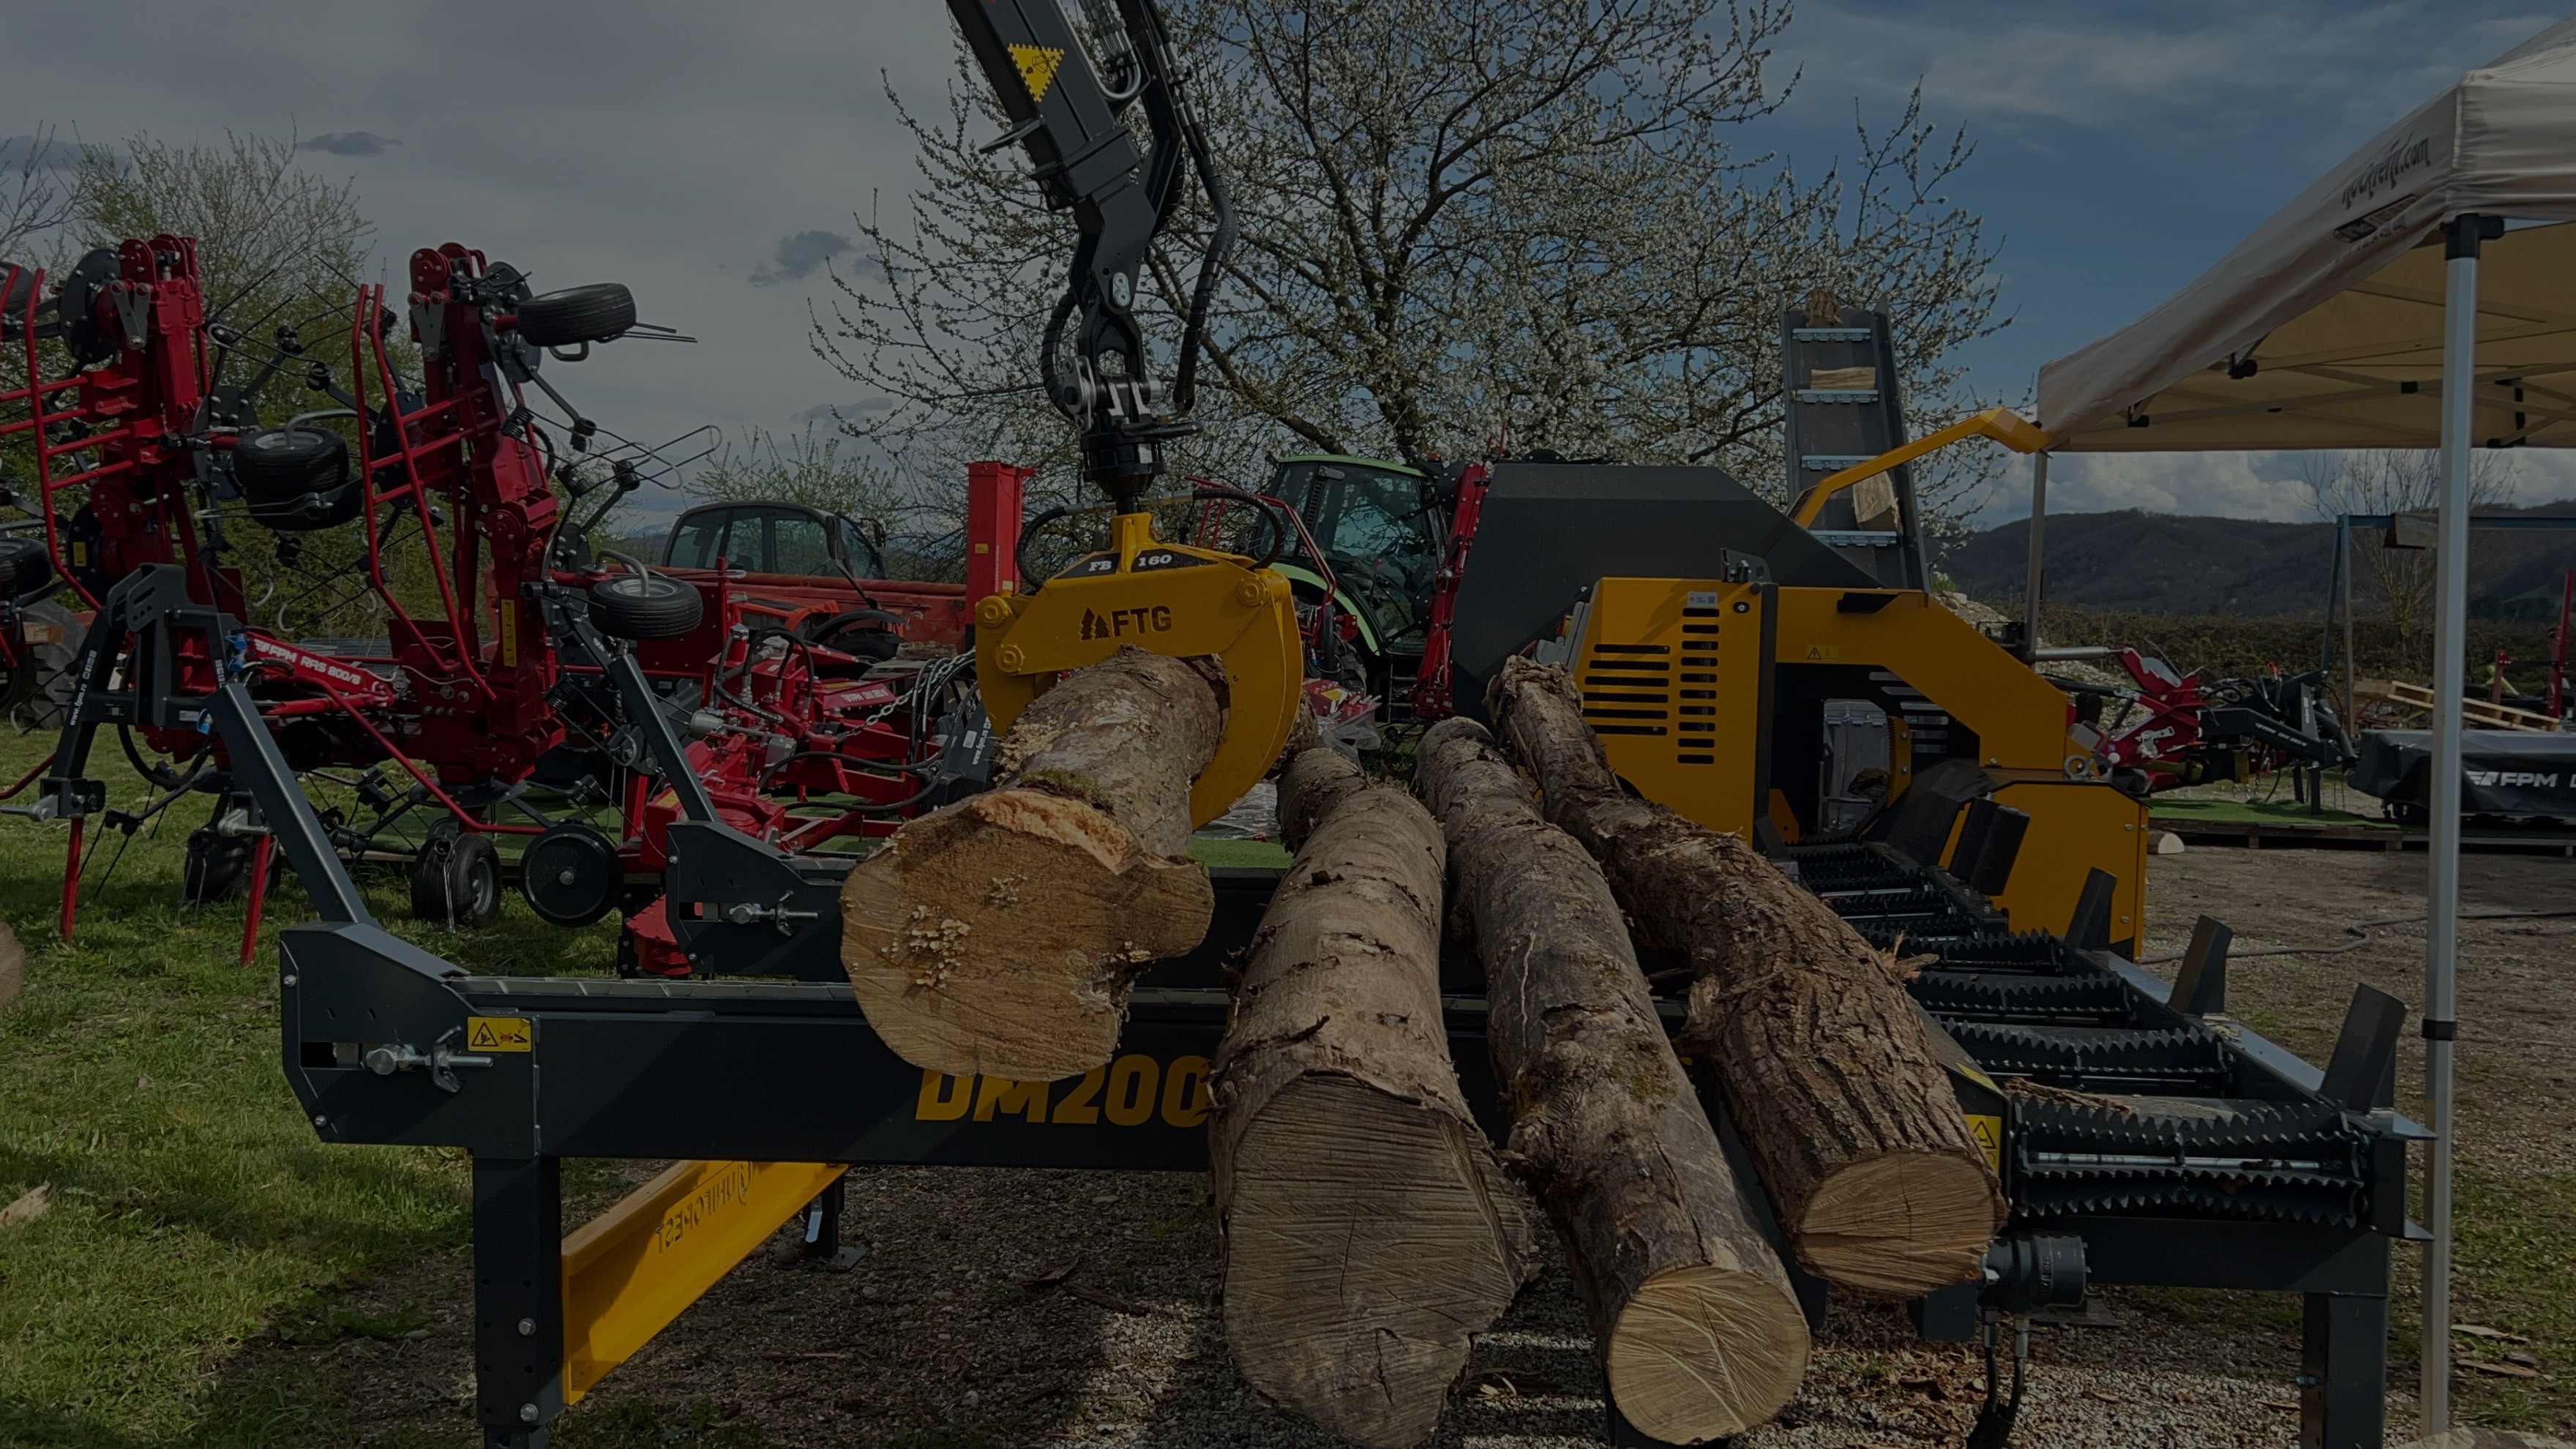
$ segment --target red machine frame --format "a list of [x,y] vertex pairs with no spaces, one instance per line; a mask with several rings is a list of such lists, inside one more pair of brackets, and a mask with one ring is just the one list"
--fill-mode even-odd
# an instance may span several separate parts
[[[463,832],[532,835],[545,827],[498,820],[454,792],[521,783],[568,734],[556,687],[573,673],[528,597],[532,584],[588,585],[600,573],[549,567],[565,511],[548,484],[547,438],[520,391],[535,362],[506,305],[518,276],[452,243],[411,257],[407,318],[424,349],[423,394],[407,399],[384,334],[394,317],[381,286],[359,289],[350,353],[368,583],[386,607],[394,657],[388,670],[316,652],[247,628],[238,646],[272,724],[327,718],[348,764],[396,763]],[[117,277],[85,281],[95,291],[84,324],[120,345],[66,379],[44,382],[37,313],[46,278],[10,268],[0,281],[25,347],[29,384],[0,394],[28,415],[0,425],[0,439],[29,434],[50,556],[57,571],[93,609],[103,585],[149,563],[183,564],[192,596],[242,618],[247,609],[238,572],[223,568],[189,504],[206,453],[230,448],[237,432],[207,425],[212,366],[193,241],[165,236],[117,248]],[[938,745],[891,684],[852,678],[865,662],[745,622],[774,601],[747,597],[739,571],[690,579],[707,607],[689,637],[640,646],[651,672],[692,687],[717,726],[688,750],[729,824],[798,852],[838,837],[889,833],[921,797],[924,757]],[[1014,547],[1025,468],[975,465],[970,590],[1015,587]],[[623,801],[620,853],[630,873],[655,874],[665,861],[663,833],[678,810],[636,774]],[[434,561],[439,618],[404,605],[386,555],[397,525],[415,522]],[[75,916],[86,807],[71,808],[62,926],[68,937]],[[58,499],[82,487],[98,536],[65,538]],[[177,755],[206,748],[193,732],[142,731],[156,752]],[[799,816],[791,807],[819,795],[854,796],[855,804],[829,815]],[[214,660],[188,658],[189,689],[212,689]],[[253,923],[267,879],[263,858],[249,879]],[[58,474],[58,460],[92,451],[85,467]]]

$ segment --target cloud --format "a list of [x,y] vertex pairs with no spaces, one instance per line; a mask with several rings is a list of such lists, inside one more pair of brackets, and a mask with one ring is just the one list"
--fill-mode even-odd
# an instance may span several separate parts
[[[2265,147],[2310,145],[2322,160],[2341,155],[2352,135],[2367,136],[2557,18],[2539,13],[2462,15],[2446,7],[2329,4],[2300,0],[2253,8],[2210,0],[2157,7],[2001,9],[1979,0],[1888,7],[1865,0],[1830,0],[1803,9],[1782,56],[1808,62],[1806,85],[1898,96],[1918,83],[1938,113],[1982,123],[2052,153],[2070,150],[2057,128],[2116,131],[2143,126],[2166,142],[2259,134]],[[2284,111],[2304,115],[2297,134],[2282,136]]]
[[777,245],[773,259],[757,268],[749,278],[752,285],[766,287],[803,279],[813,274],[830,259],[850,250],[855,244],[849,237],[825,230],[808,230],[783,238]]
[[[2303,478],[2311,460],[2331,460],[2329,452],[2262,452],[2057,454],[2053,456],[2049,482],[2050,513],[2093,513],[2126,510],[2272,521],[2311,521],[2318,517]],[[2504,501],[2524,506],[2576,495],[2576,460],[2552,450],[2515,451]],[[2027,471],[2015,468],[1977,522],[1988,527],[2028,515]]]
[[[2315,516],[2300,471],[2299,455],[2292,453],[2058,454],[2052,459],[2049,481],[2050,513],[2092,513],[2134,509],[2152,512],[2281,521],[2307,520]],[[2027,469],[2013,470],[1979,521],[1990,526],[2028,514]]]
[[298,147],[337,155],[357,157],[380,155],[389,147],[402,145],[400,140],[364,131],[347,131],[326,133],[301,140]]

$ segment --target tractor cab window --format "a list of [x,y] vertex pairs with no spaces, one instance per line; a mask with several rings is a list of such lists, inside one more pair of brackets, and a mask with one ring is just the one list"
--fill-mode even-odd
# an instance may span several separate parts
[[1338,573],[1361,573],[1407,597],[1427,594],[1436,564],[1436,543],[1418,477],[1354,462],[1293,461],[1282,465],[1273,492],[1297,510]]
[[1410,477],[1352,469],[1342,483],[1340,507],[1333,521],[1330,548],[1335,553],[1357,559],[1427,555],[1433,543],[1418,481]]
[[817,516],[781,510],[768,517],[769,534],[761,563],[745,565],[756,572],[801,576],[833,576],[838,572],[833,562],[823,520]]
[[869,528],[842,515],[831,522],[841,540],[841,556],[846,563],[852,576],[859,579],[879,579],[892,577],[880,552],[869,536]]
[[704,508],[685,514],[673,528],[663,562],[675,568],[713,568],[718,564],[752,573],[825,578],[840,578],[843,569],[835,561],[835,536],[853,573],[860,577],[883,577],[882,564],[866,538],[844,520],[785,504]]
[[726,545],[728,526],[738,510],[725,508],[695,510],[685,515],[674,528],[663,559],[666,566],[684,568],[714,568],[719,560],[729,557]]
[[1272,492],[1297,511],[1338,575],[1363,578],[1417,606],[1431,594],[1432,574],[1441,564],[1429,514],[1422,506],[1422,480],[1413,475],[1353,462],[1289,462],[1281,466]]

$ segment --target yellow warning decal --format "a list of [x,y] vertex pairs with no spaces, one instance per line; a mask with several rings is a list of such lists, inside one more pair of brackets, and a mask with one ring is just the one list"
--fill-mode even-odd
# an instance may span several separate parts
[[1983,1151],[1991,1169],[2000,1175],[2003,1120],[2000,1116],[1966,1114],[1965,1119],[1974,1137]]
[[1061,48],[1013,44],[1006,48],[1022,76],[1032,102],[1042,101],[1066,54]]
[[494,1017],[475,1016],[467,1018],[466,1049],[470,1052],[531,1052],[533,1048],[533,1024],[530,1018],[518,1016]]
[[515,669],[518,665],[519,655],[518,622],[516,600],[499,600],[496,606],[496,631],[499,636],[499,650],[503,668]]
[[1839,646],[1830,644],[1818,644],[1810,647],[1805,656],[1807,662],[1838,661],[1842,658]]

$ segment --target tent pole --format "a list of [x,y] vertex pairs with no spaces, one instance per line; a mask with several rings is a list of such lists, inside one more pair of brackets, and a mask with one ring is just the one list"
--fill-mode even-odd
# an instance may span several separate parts
[[2032,486],[2025,602],[2025,633],[2022,655],[2026,663],[2035,661],[2040,642],[2040,620],[2043,583],[2044,534],[2049,453],[2040,450],[2031,456]]
[[2426,1073],[2434,1136],[2426,1195],[2430,1235],[2424,1267],[2420,1401],[2422,1436],[2442,1435],[2450,1426],[2451,1283],[2456,1119],[2453,1088],[2461,807],[2461,691],[2467,668],[2465,630],[2470,448],[2473,444],[2479,243],[2501,231],[2501,220],[2467,213],[2446,225],[2446,287],[2441,405],[2441,483],[2436,556],[2436,652],[2432,681],[2432,751],[2428,807],[2430,828],[2425,1001],[2421,1028],[2426,1044]]
[[2351,559],[2351,514],[2338,515],[2338,555],[2345,582],[2343,593],[2344,690],[2343,721],[2349,734],[2358,730],[2354,617],[2355,607]]

